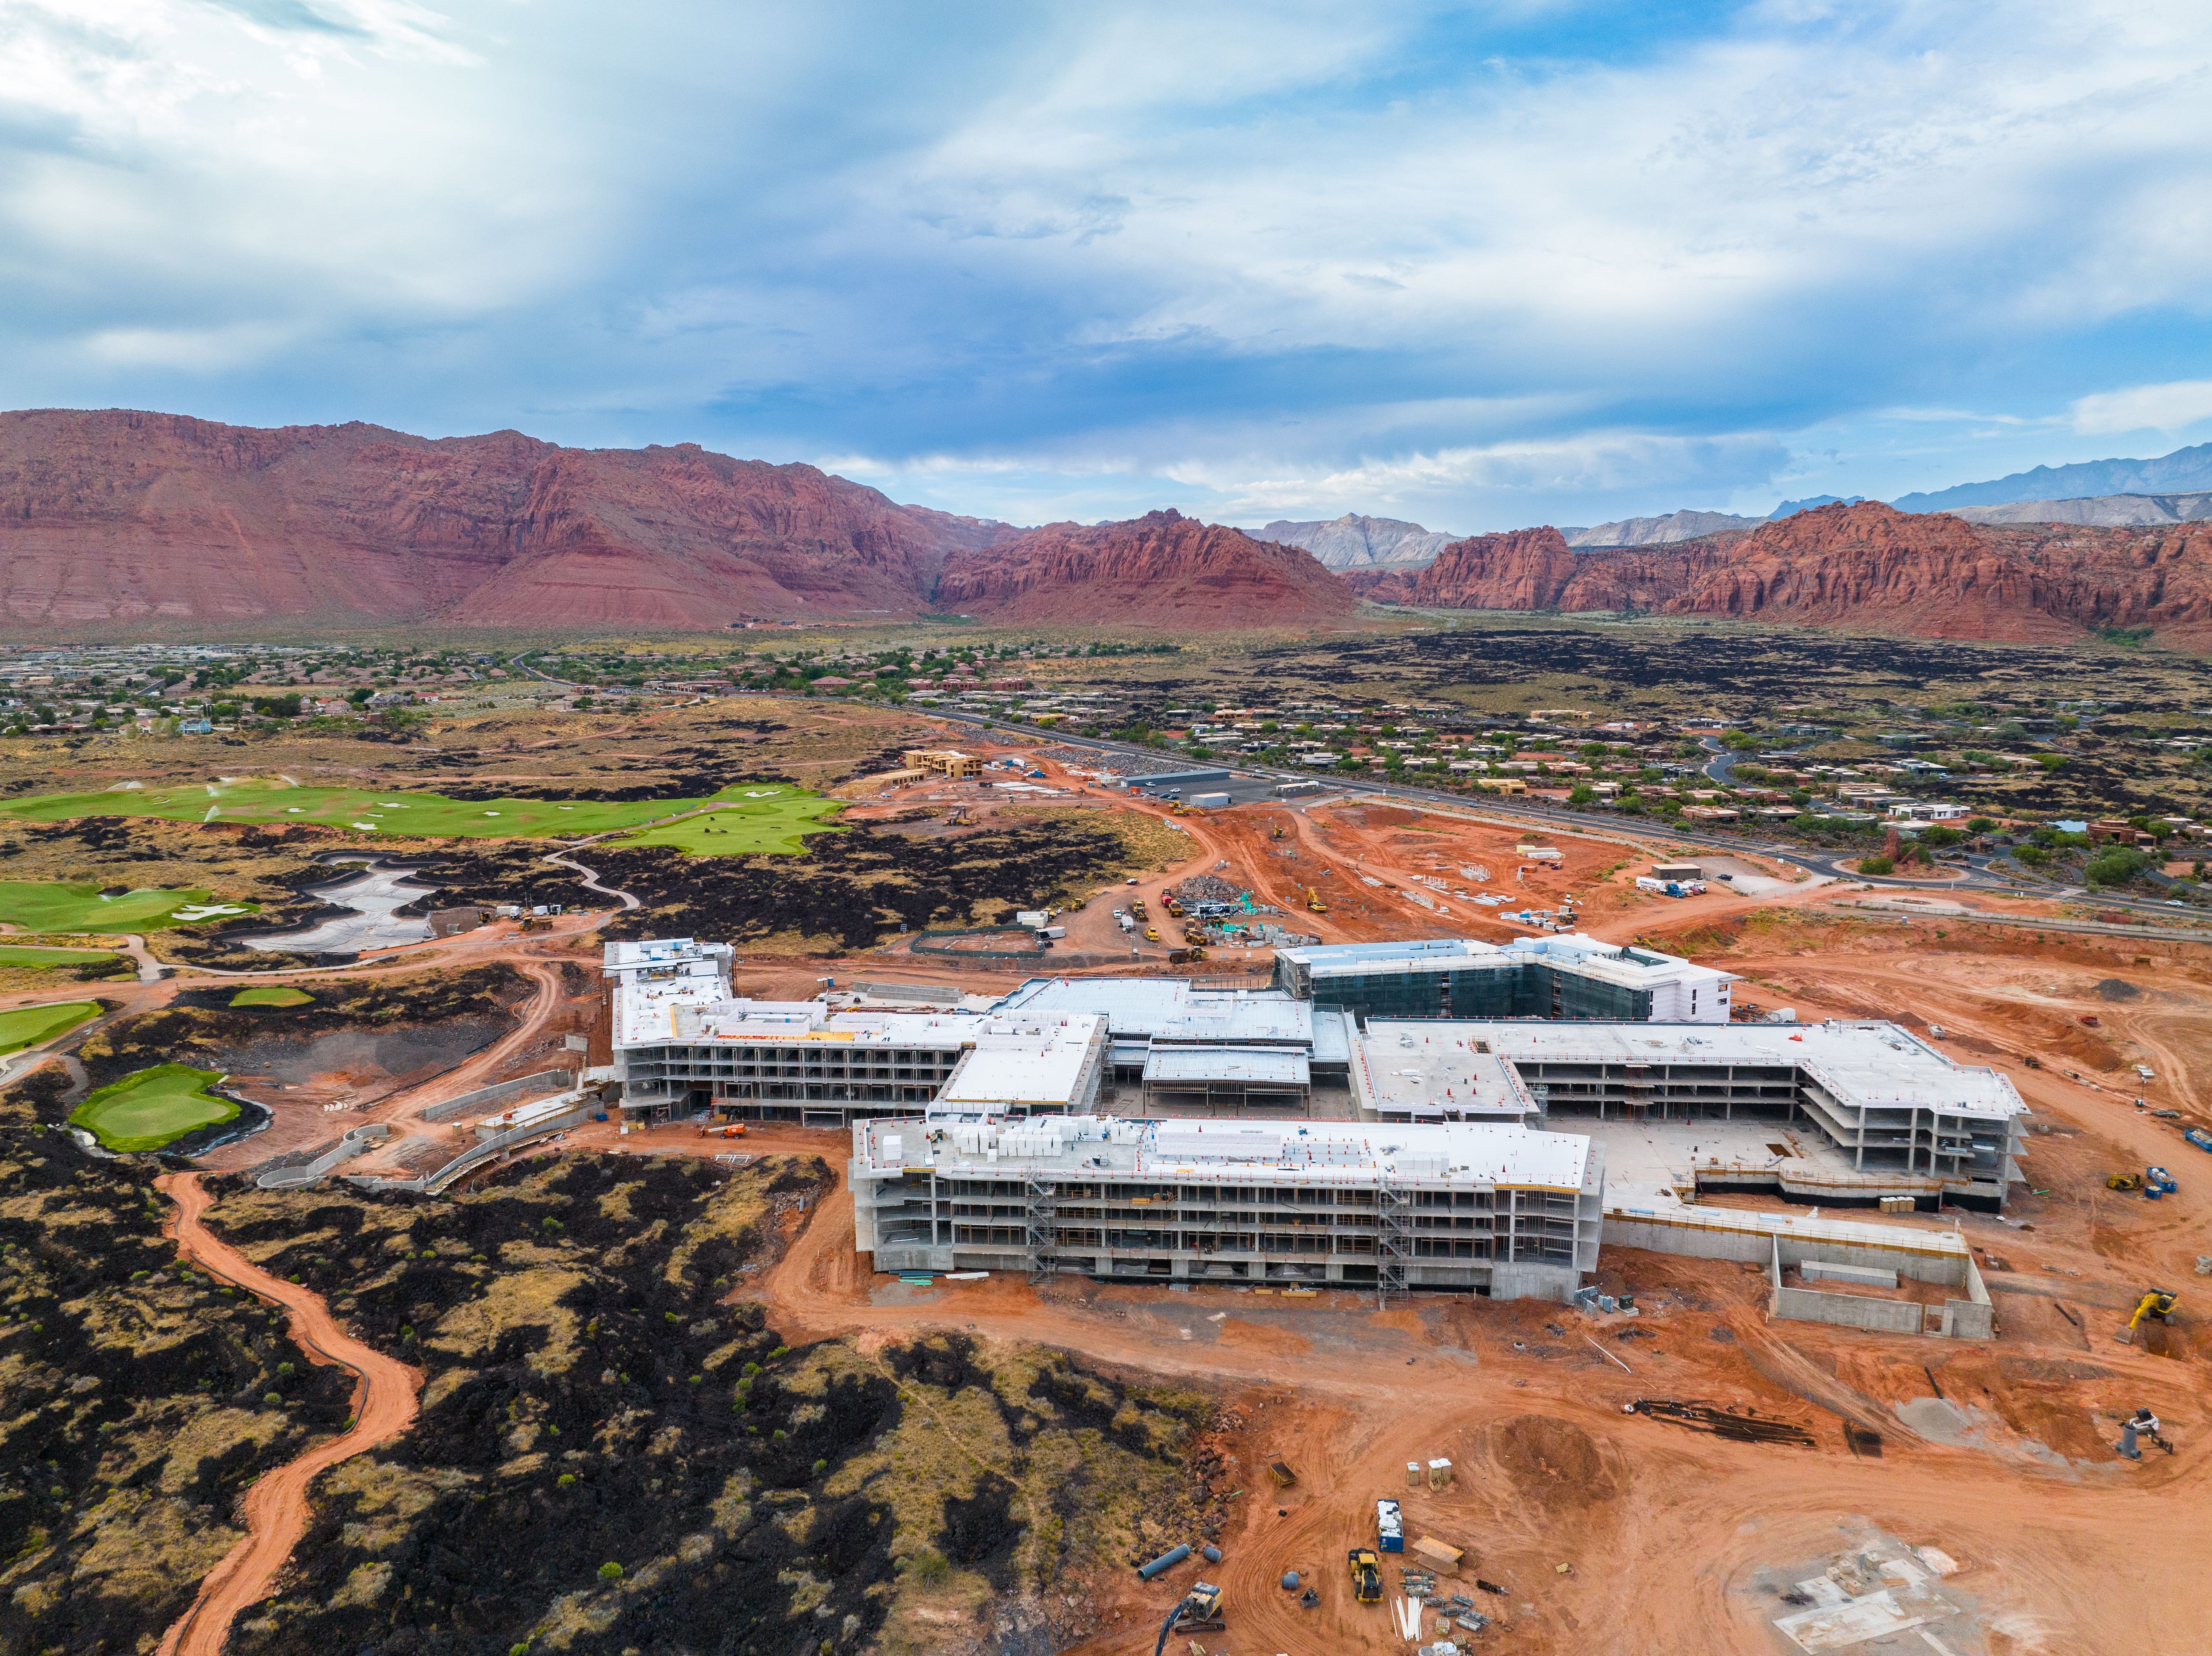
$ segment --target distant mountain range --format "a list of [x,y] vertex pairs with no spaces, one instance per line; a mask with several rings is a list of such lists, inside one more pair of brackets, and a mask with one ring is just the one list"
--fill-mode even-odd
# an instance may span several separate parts
[[[1360,598],[1429,608],[1663,613],[1885,629],[1922,636],[2063,641],[2103,628],[2150,626],[2169,642],[2212,646],[2212,488],[2047,497],[1910,514],[1878,503],[1785,504],[1772,519],[1689,511],[1568,531],[1546,526],[1464,538],[1359,513],[1316,524],[1279,520],[1257,537],[1164,510],[1122,522],[1029,528],[910,507],[811,466],[737,459],[690,445],[631,450],[567,449],[510,431],[434,441],[363,424],[257,429],[130,410],[0,412],[0,628],[11,635],[378,625],[555,628],[718,628],[747,618],[873,622],[955,611],[999,623],[1201,629],[1325,628],[1353,623]],[[2138,475],[2187,475],[2209,446],[2152,462],[2115,462]],[[2022,474],[2048,482],[2091,468]]]
[[1418,566],[1431,560],[1455,537],[1408,522],[1349,513],[1328,521],[1274,520],[1258,531],[1256,538],[1302,548],[1333,570]]
[[1917,513],[1951,511],[1960,507],[1996,506],[2130,494],[2158,494],[2212,490],[2212,442],[2181,449],[2154,459],[2112,459],[2036,468],[1989,482],[1963,484],[1935,492],[1908,494],[1891,502],[1898,510]]
[[1370,601],[1439,609],[1664,613],[1821,626],[1873,628],[1923,637],[2060,643],[2105,627],[2150,626],[2172,640],[2199,648],[2212,641],[2212,523],[2112,527],[1973,525],[1952,513],[1905,514],[1878,502],[1837,503],[1735,532],[1658,544],[1573,549],[1556,528],[1525,529],[1455,541],[1425,568],[1350,572],[1344,579]]
[[2038,500],[1985,507],[1949,507],[1948,515],[1984,525],[2039,524],[2124,526],[2180,524],[2212,519],[2212,490],[2194,493],[2105,495],[2076,499]]

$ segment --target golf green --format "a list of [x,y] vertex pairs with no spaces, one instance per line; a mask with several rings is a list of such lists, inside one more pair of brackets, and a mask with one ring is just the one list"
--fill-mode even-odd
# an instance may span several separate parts
[[204,1089],[221,1079],[220,1074],[173,1063],[137,1071],[89,1095],[70,1114],[70,1124],[88,1129],[108,1149],[118,1151],[154,1150],[198,1128],[233,1119],[240,1112],[233,1101],[207,1093]]
[[312,1004],[314,998],[305,991],[288,986],[265,986],[241,989],[228,1004],[232,1008],[253,1007],[287,1008]]
[[33,946],[0,945],[0,967],[43,968],[87,964],[112,958],[107,951]]
[[205,890],[139,889],[103,897],[98,886],[88,883],[0,882],[0,920],[37,931],[100,933],[149,931],[252,912],[256,905],[219,903]]
[[[711,803],[697,798],[618,802],[526,799],[455,800],[434,792],[293,785],[279,779],[238,779],[189,785],[125,786],[97,792],[38,796],[0,804],[0,819],[39,822],[113,816],[147,816],[174,821],[257,823],[307,823],[417,837],[508,838],[537,837],[581,838],[637,827]],[[801,791],[777,785],[736,784],[712,796],[712,801],[742,804],[771,798],[787,802],[812,798]]]
[[842,807],[839,802],[775,784],[723,791],[708,810],[642,829],[617,841],[625,846],[668,846],[694,855],[798,854],[805,850],[804,835],[836,829],[828,818]]
[[101,1009],[96,1002],[76,1001],[21,1008],[0,1013],[0,1054],[10,1053],[39,1043],[98,1016]]

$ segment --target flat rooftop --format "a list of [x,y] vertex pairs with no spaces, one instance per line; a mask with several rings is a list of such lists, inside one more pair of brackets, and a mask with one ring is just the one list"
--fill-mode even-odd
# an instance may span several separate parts
[[1455,969],[1505,968],[1530,962],[1551,964],[1632,987],[1684,978],[1717,981],[1733,981],[1732,974],[1647,949],[1613,943],[1579,934],[1516,938],[1502,944],[1471,938],[1416,940],[1338,945],[1316,945],[1279,949],[1278,955],[1304,969],[1316,983],[1337,976],[1404,974]]
[[[1534,1131],[1517,1125],[1480,1123],[1376,1126],[1368,1124],[1293,1120],[1148,1120],[1108,1117],[1044,1117],[1002,1125],[993,1162],[981,1149],[960,1149],[953,1137],[931,1144],[928,1129],[958,1129],[948,1100],[939,1100],[926,1120],[875,1120],[854,1124],[861,1171],[891,1176],[909,1167],[1012,1178],[1035,1172],[1076,1174],[1089,1171],[1210,1183],[1304,1184],[1371,1188],[1388,1173],[1395,1180],[1469,1190],[1502,1188],[1580,1193],[1601,1165],[1585,1135]],[[899,1154],[886,1151],[885,1138],[898,1140]]]
[[1050,1018],[1041,1022],[980,1020],[974,1049],[964,1055],[943,1087],[932,1109],[994,1114],[1067,1105],[1073,1101],[1086,1063],[1097,1047],[1103,1062],[1103,1018],[1094,1015]]
[[1416,1119],[1441,1119],[1445,1113],[1479,1111],[1515,1119],[1534,1111],[1535,1104],[1510,1063],[1493,1046],[1490,1033],[1499,1026],[1471,1021],[1370,1020],[1365,1035],[1353,1038],[1352,1070],[1354,1098],[1378,1113],[1409,1113]]
[[1279,992],[1202,991],[1181,978],[1031,979],[1006,997],[994,1010],[1010,1015],[1049,1012],[1102,1013],[1115,1038],[1143,1036],[1161,1043],[1270,1044],[1310,1046],[1316,1031],[1313,1006]]
[[1305,1087],[1311,1085],[1310,1064],[1305,1052],[1283,1048],[1229,1048],[1199,1046],[1154,1047],[1145,1065],[1143,1079],[1147,1083],[1187,1083],[1213,1082]]
[[1429,1027],[1456,1029],[1489,1043],[1497,1054],[1516,1064],[1534,1061],[1765,1065],[1804,1068],[1847,1106],[1917,1107],[2000,1120],[2025,1113],[2027,1107],[2008,1077],[1990,1068],[1962,1065],[1898,1025],[1876,1022],[1832,1022],[1802,1025],[1510,1022],[1453,1022]]

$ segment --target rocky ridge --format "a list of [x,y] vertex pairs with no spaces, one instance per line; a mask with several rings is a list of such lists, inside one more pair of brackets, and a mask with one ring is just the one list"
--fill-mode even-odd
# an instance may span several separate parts
[[1100,622],[1160,628],[1183,626],[1294,627],[1346,619],[1357,607],[1353,594],[1342,580],[1304,549],[1255,539],[1232,527],[1207,525],[1169,508],[1127,521],[1094,525],[1056,523],[984,549],[957,552],[948,560],[936,591],[939,608],[1003,621],[1068,624]]
[[1982,527],[1945,514],[1913,515],[1869,502],[1820,507],[1739,534],[1650,547],[1575,553],[1556,529],[1526,530],[1455,542],[1424,571],[1353,573],[1348,584],[1370,601],[1444,608],[1613,611],[1637,610],[1811,625],[1877,628],[1922,636],[2013,641],[2065,641],[2099,628],[2148,627],[2184,645],[2212,644],[2212,522],[2136,529],[2047,525]]

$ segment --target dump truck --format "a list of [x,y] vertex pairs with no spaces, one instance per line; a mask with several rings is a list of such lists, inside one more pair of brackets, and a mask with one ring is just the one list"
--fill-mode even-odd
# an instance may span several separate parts
[[1148,925],[1144,928],[1144,934],[1147,942],[1157,943],[1160,941],[1160,935],[1157,928],[1153,926]]
[[1380,1603],[1382,1589],[1379,1559],[1374,1550],[1368,1548],[1355,1548],[1349,1550],[1347,1556],[1350,1573],[1354,1585],[1356,1599],[1362,1604]]

